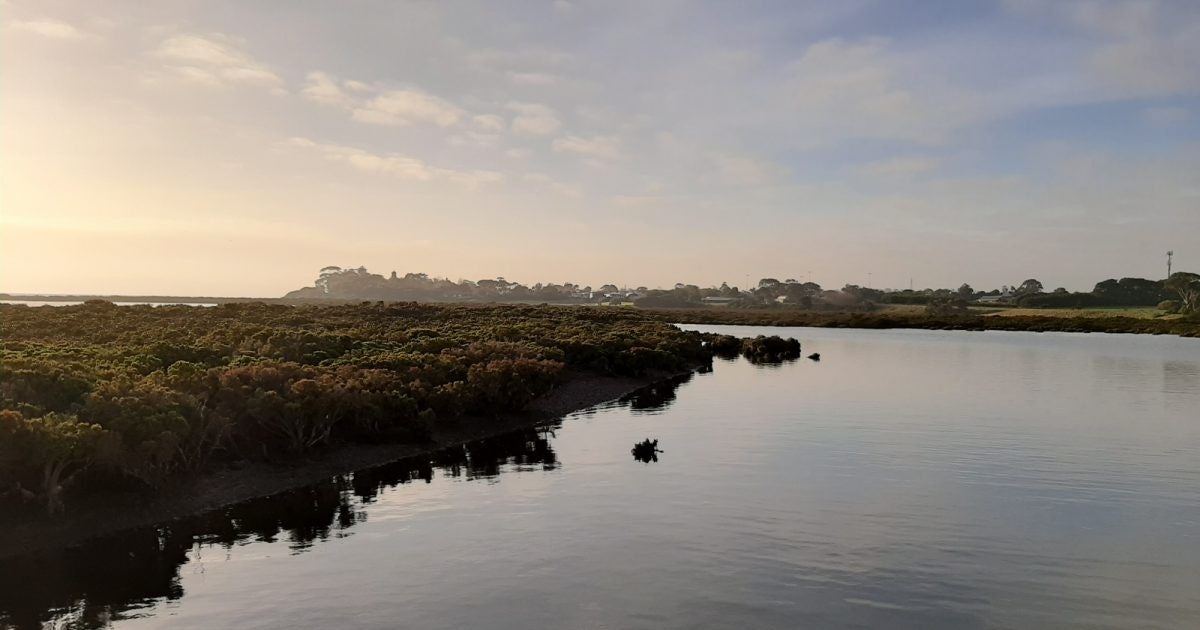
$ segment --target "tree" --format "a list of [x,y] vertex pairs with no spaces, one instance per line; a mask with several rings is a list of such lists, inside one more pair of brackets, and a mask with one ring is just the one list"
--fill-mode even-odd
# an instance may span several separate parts
[[1031,278],[1024,281],[1020,286],[1015,289],[1015,293],[1018,297],[1022,296],[1035,294],[1043,292],[1043,286],[1040,281]]
[[327,266],[320,269],[318,278],[314,285],[321,289],[323,293],[328,293],[328,283],[330,278],[343,273],[342,267],[334,266]]
[[1099,303],[1107,305],[1153,306],[1169,297],[1162,281],[1156,281],[1140,278],[1126,278],[1105,280],[1096,284],[1092,293],[1101,299]]
[[969,285],[970,284],[965,283],[958,288],[956,293],[959,298],[963,300],[969,300],[973,298],[975,293],[974,289]]
[[1187,314],[1200,312],[1200,274],[1185,272],[1175,272],[1168,278],[1165,284],[1166,289],[1176,293],[1180,299],[1180,305],[1179,312]]

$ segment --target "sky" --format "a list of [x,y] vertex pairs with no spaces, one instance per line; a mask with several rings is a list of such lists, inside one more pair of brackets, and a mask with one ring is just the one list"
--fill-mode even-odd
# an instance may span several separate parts
[[684,1],[666,0],[226,1],[0,0],[0,292],[272,296],[309,284],[326,264],[470,279],[660,286],[752,283],[763,277],[887,288],[972,286],[986,290],[1036,277],[1047,286],[1083,290],[1108,277],[1165,277],[1166,251],[1175,250],[1175,270],[1200,270],[1200,2],[1189,0]]

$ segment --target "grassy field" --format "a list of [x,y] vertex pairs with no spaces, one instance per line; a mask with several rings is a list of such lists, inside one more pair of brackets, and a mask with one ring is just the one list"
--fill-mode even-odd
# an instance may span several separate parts
[[1168,320],[1181,318],[1181,315],[1166,313],[1153,307],[1100,307],[1076,309],[1034,308],[996,308],[987,307],[977,309],[981,314],[986,315],[1004,317],[1046,317],[1079,318],[1125,317],[1141,319],[1161,319]]

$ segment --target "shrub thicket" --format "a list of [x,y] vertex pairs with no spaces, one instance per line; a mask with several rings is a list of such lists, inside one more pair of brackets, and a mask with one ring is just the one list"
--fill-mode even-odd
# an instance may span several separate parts
[[208,308],[180,306],[114,306],[104,301],[75,306],[34,308],[0,304],[0,495],[36,500],[53,512],[62,508],[62,492],[82,479],[117,479],[145,487],[158,487],[175,475],[203,467],[213,456],[274,459],[297,455],[337,441],[424,438],[437,423],[465,414],[488,416],[519,410],[554,387],[568,370],[630,376],[679,371],[712,359],[706,335],[688,333],[632,310],[549,306],[460,306],[376,303],[353,306],[303,306],[231,304]]

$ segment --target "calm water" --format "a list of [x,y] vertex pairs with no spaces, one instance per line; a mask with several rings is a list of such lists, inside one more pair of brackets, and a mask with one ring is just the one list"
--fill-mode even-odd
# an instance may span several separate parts
[[[30,626],[39,621],[126,628],[1200,628],[1200,340],[1171,337],[704,327],[738,333],[795,335],[824,359],[770,366],[718,361],[712,371],[617,404],[568,417],[560,423],[343,478],[157,530],[137,531],[77,550],[0,563],[0,616]],[[663,451],[652,464],[633,461],[630,447],[646,437],[657,438]]]

